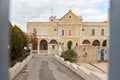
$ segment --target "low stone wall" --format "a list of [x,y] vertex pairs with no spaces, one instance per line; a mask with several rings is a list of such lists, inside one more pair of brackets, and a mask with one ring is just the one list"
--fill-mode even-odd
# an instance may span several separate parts
[[77,59],[77,63],[97,63],[97,57],[98,51],[98,47],[90,45],[82,45],[78,47],[75,49],[75,50],[78,55]]
[[86,68],[82,66],[80,66],[74,63],[70,63],[69,61],[64,61],[64,59],[56,55],[55,54],[55,59],[65,66],[72,71],[78,75],[82,77],[86,80],[108,80],[100,77],[102,76],[98,76],[90,71]]
[[14,77],[18,75],[18,74],[25,66],[26,65],[29,63],[32,58],[32,55],[29,55],[26,59],[21,62],[17,62],[13,67],[9,69],[10,80],[14,78]]

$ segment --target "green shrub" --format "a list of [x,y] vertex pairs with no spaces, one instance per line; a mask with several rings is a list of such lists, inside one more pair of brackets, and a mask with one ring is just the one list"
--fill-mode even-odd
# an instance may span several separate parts
[[9,28],[10,33],[10,37],[9,46],[10,46],[9,50],[10,56],[10,60],[11,62],[10,63],[14,62],[15,64],[15,61],[20,60],[22,59],[24,52],[25,51],[23,51],[25,46],[27,46],[28,42],[28,40],[25,34],[18,26],[14,25],[14,27],[10,22],[10,30]]
[[61,57],[63,57],[65,61],[76,62],[76,59],[77,55],[75,51],[73,50],[67,50],[63,52],[62,51]]

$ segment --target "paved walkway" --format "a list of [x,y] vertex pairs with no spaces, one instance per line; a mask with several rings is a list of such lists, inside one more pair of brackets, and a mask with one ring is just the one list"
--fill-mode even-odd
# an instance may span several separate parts
[[58,62],[51,56],[46,56],[34,55],[34,56],[30,63],[26,66],[25,67],[20,73],[20,74],[13,79],[14,80],[85,80],[83,79],[79,76],[74,73]]
[[[97,72],[103,73],[103,71],[106,73],[108,73],[108,62],[100,62],[102,63],[97,63],[90,65],[92,64],[86,63],[79,63],[79,65],[83,66],[88,69],[92,71]],[[94,66],[93,67],[93,65],[94,65]]]
[[99,63],[93,64],[98,67],[104,71],[108,73],[108,69],[109,65],[108,67],[108,62],[103,62]]

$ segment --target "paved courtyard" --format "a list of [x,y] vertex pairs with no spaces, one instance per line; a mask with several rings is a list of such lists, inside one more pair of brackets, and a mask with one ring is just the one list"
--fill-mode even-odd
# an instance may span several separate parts
[[68,69],[64,66],[58,62],[53,58],[53,56],[36,55],[35,55],[34,54],[33,58],[30,63],[26,66],[25,67],[18,75],[19,76],[17,76],[12,80],[84,80],[84,79],[74,73],[70,70]]

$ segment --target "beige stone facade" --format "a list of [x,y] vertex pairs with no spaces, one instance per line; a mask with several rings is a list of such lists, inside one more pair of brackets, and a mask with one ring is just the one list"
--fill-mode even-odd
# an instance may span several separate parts
[[77,47],[75,50],[78,55],[77,58],[77,63],[96,63],[97,62],[97,58],[98,54],[97,56],[98,51],[98,47],[90,45],[84,45]]
[[78,56],[77,57],[77,63],[95,63],[103,61],[110,61],[108,60],[109,58],[108,59],[109,55],[108,48],[106,47],[102,47],[90,45],[82,45],[78,47],[75,49],[75,50]]
[[70,39],[73,43],[73,46],[71,47],[75,48],[81,45],[88,44],[95,46],[101,46],[99,47],[105,46],[103,47],[108,47],[109,28],[108,23],[107,21],[101,22],[84,22],[82,21],[82,17],[79,17],[72,12],[72,10],[69,10],[62,18],[58,19],[57,20],[55,16],[51,16],[49,19],[49,22],[27,22],[27,33],[30,35],[35,34],[38,39],[38,45],[37,50],[38,54],[43,53],[55,54],[58,48],[59,44],[61,44],[63,48],[63,49],[67,49],[67,43]]

